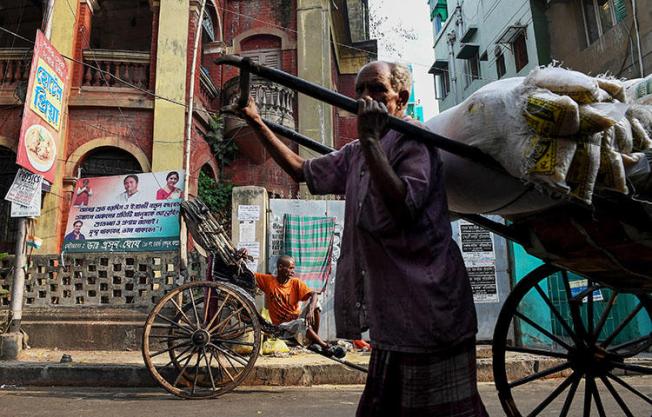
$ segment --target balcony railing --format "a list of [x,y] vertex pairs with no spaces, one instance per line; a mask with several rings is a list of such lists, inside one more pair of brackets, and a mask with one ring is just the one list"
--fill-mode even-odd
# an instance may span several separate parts
[[[288,88],[265,80],[253,78],[250,83],[250,94],[254,99],[259,110],[260,115],[264,118],[292,129],[295,129],[295,119],[293,110],[295,97],[295,92]],[[227,82],[224,87],[225,96],[228,103],[233,104],[236,102],[239,96],[239,77],[235,77]],[[233,118],[227,118],[225,125],[225,135],[228,136],[230,132],[241,127],[246,124],[242,120]]]
[[[124,87],[128,88],[131,85],[141,88],[149,88],[150,68],[150,56],[149,52],[128,51],[116,50],[86,50],[82,52],[85,65],[82,81],[82,86],[115,87]],[[126,81],[128,84],[118,81],[116,78]]]
[[14,48],[8,49],[4,48],[0,48],[0,86],[7,87],[13,87],[16,83],[24,81],[27,82],[29,78],[29,75],[33,50],[25,48]]
[[[252,78],[250,82],[250,94],[254,98],[260,114],[263,118],[282,125],[291,129],[295,129],[294,105],[295,99],[295,91],[285,87],[260,78]],[[238,146],[240,154],[244,155],[256,163],[262,163],[270,157],[260,142],[256,138],[254,133],[242,119],[226,116],[224,124],[224,137],[233,139]],[[235,77],[227,82],[224,87],[224,96],[227,103],[234,104],[238,99],[240,94],[239,87],[239,77]]]

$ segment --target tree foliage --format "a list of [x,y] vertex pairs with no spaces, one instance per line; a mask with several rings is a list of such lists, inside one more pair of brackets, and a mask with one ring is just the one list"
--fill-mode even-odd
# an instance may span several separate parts
[[399,59],[403,57],[404,46],[406,42],[417,40],[417,35],[415,29],[401,21],[395,21],[391,19],[383,11],[385,7],[386,0],[369,0],[369,24],[370,38],[378,40],[379,46],[379,51],[383,51],[390,57]]

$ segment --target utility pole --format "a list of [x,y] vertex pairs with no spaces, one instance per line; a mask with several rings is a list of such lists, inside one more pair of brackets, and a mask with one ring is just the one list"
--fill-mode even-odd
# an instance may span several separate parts
[[[184,202],[189,200],[190,169],[191,157],[190,159],[192,132],[192,122],[194,107],[194,93],[196,66],[198,46],[201,36],[202,25],[206,2],[206,0],[202,0],[195,35],[193,53],[190,72],[190,82],[187,109],[185,147],[185,160],[184,167],[185,171],[184,184]],[[187,273],[188,269],[188,233],[185,221],[181,216],[180,239],[180,271]]]
[[18,227],[15,248],[14,280],[12,286],[11,312],[10,314],[9,333],[16,333],[20,332],[23,304],[25,281],[26,251],[26,235],[27,221],[25,217],[18,217]]

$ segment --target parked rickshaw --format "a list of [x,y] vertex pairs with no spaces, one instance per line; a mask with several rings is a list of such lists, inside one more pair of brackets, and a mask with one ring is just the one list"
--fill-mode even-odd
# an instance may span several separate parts
[[[508,226],[474,214],[456,215],[521,245],[527,252],[543,260],[543,264],[527,274],[513,287],[500,312],[493,336],[493,373],[500,400],[507,416],[566,415],[580,407],[582,415],[606,416],[605,403],[613,404],[626,416],[634,416],[628,405],[639,400],[652,411],[651,389],[640,389],[630,384],[622,375],[650,375],[652,371],[650,320],[652,308],[652,207],[616,193],[596,195],[592,206],[563,203],[534,214],[510,216]],[[279,330],[261,318],[255,309],[253,295],[255,280],[222,229],[199,201],[183,203],[183,213],[195,240],[213,255],[212,280],[188,283],[172,290],[159,301],[147,319],[143,339],[143,357],[152,376],[169,392],[184,398],[213,398],[228,392],[244,382],[253,368],[260,349],[262,333],[277,334]],[[255,64],[245,58],[226,56],[217,63],[240,67],[241,102],[248,97],[249,74],[252,73],[353,113],[358,109],[354,100],[283,72]],[[432,143],[441,149],[500,171],[495,161],[476,149],[450,140],[394,117],[390,117],[389,127]],[[274,132],[318,152],[325,153],[333,150],[273,122],[265,121]],[[553,377],[550,394],[536,406],[527,406],[528,384]],[[514,377],[510,368],[506,368],[506,358],[513,353],[535,357],[534,368],[525,370],[527,377]],[[626,310],[614,321],[613,311],[624,306]],[[545,314],[531,308],[535,304],[545,307]],[[644,335],[637,332],[638,328],[648,329]]]

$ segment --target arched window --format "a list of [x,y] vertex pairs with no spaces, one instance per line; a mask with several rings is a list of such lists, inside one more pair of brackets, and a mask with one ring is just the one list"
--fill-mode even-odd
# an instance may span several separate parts
[[80,177],[93,177],[117,175],[122,175],[134,173],[142,173],[143,171],[137,159],[127,151],[112,147],[101,147],[92,150],[85,156],[79,166],[80,171],[79,174]]
[[243,39],[240,44],[241,54],[242,56],[251,58],[253,62],[277,69],[281,69],[281,50],[282,42],[280,38],[274,35],[268,34],[259,34]]
[[118,50],[143,51],[150,51],[152,39],[152,14],[148,0],[107,0],[102,2],[99,9],[94,14],[92,20],[91,49]]
[[[0,252],[14,252],[15,238],[17,231],[17,224],[16,219],[10,216],[11,206],[10,202],[3,200],[0,203]],[[16,163],[16,154],[9,149],[0,147],[0,195],[5,196],[10,187],[18,170]]]

